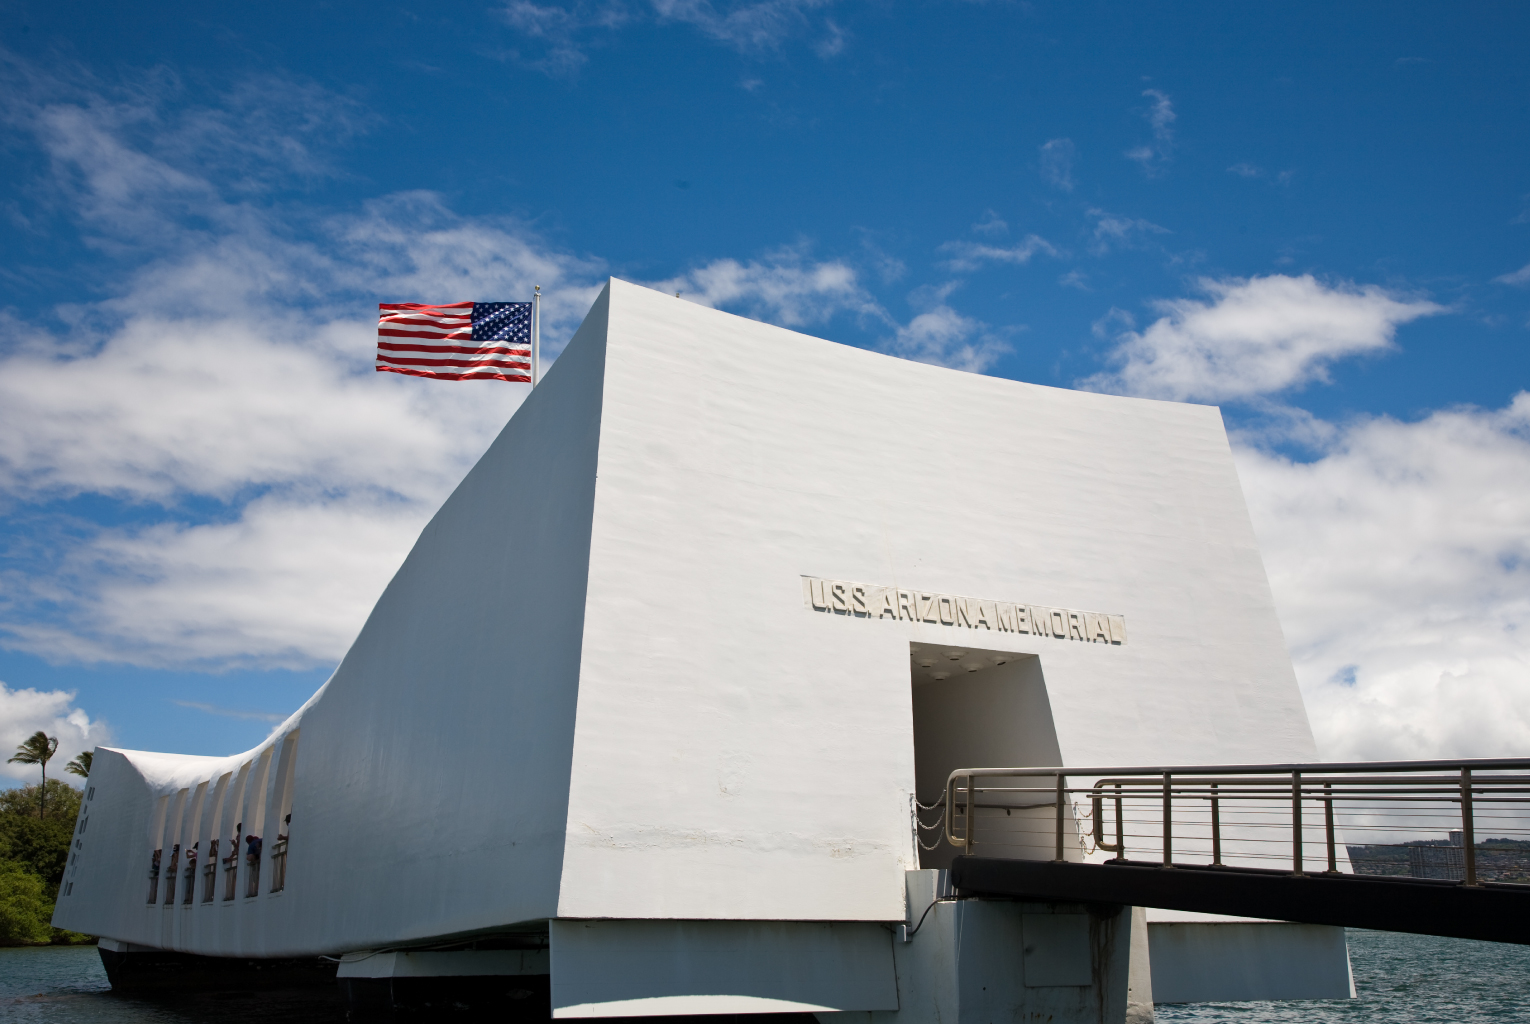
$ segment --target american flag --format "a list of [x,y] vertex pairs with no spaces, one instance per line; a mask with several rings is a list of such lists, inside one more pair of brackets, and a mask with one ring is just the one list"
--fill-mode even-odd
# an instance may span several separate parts
[[395,303],[379,305],[377,370],[447,380],[488,379],[531,383],[532,302],[460,302],[448,304]]

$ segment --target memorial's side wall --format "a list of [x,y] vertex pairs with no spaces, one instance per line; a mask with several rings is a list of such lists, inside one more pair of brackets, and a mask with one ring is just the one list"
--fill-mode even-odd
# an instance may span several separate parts
[[[555,914],[563,851],[602,395],[606,302],[602,295],[556,365],[427,526],[325,688],[260,748],[225,760],[126,751],[106,757],[92,805],[103,812],[72,894],[60,903],[59,923],[123,942],[216,955],[279,956],[339,952],[543,920]],[[238,824],[264,841],[259,877],[251,887],[244,845],[240,845],[233,899],[225,899],[221,864],[214,900],[204,903],[200,888],[191,904],[146,902],[151,853],[158,847],[167,872],[173,846],[223,837],[219,857],[229,854],[228,838]],[[283,887],[272,891],[276,846],[280,834],[290,834]]]

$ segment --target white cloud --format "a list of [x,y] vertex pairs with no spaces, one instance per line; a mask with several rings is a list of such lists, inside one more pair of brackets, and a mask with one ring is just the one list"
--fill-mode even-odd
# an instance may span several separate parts
[[523,37],[541,40],[545,45],[539,56],[513,52],[529,66],[555,76],[569,76],[578,71],[588,60],[584,50],[593,31],[609,32],[621,28],[634,18],[624,3],[616,2],[589,3],[580,1],[543,5],[524,0],[512,0],[500,9],[502,19]]
[[1249,179],[1269,179],[1280,185],[1288,185],[1294,176],[1293,172],[1289,170],[1281,171],[1272,175],[1261,167],[1245,162],[1241,162],[1227,167],[1227,172]]
[[217,716],[245,720],[262,721],[272,723],[284,722],[290,715],[281,713],[272,713],[224,708],[206,703],[174,699],[170,703]]
[[[574,76],[589,59],[587,50],[606,41],[612,33],[634,23],[687,24],[709,40],[750,56],[775,50],[792,37],[816,35],[811,48],[823,59],[831,58],[844,50],[850,33],[831,18],[813,19],[812,13],[831,6],[831,0],[650,0],[647,5],[619,0],[571,0],[543,5],[530,0],[511,0],[499,7],[500,18],[518,34],[508,54],[523,64],[556,77]],[[741,83],[749,90],[758,85],[757,78]],[[525,46],[527,40],[535,40],[540,46]]]
[[1494,278],[1494,282],[1518,286],[1530,285],[1530,263],[1517,270]]
[[679,292],[683,298],[706,306],[738,310],[751,317],[790,327],[824,322],[843,310],[877,321],[891,322],[887,314],[860,282],[856,270],[841,260],[813,261],[801,247],[785,247],[756,260],[744,262],[730,258],[718,259],[673,278],[651,284],[655,289],[672,293]]
[[29,688],[11,689],[0,681],[0,754],[0,775],[30,783],[40,779],[40,769],[34,765],[10,764],[5,761],[25,739],[40,731],[59,740],[57,752],[48,765],[49,777],[78,783],[78,777],[63,772],[65,765],[78,754],[111,741],[111,730],[105,722],[91,720],[83,710],[72,705],[76,694],[69,691],[41,691]]
[[[0,591],[5,645],[59,660],[113,660],[144,664],[322,665],[337,659],[427,518],[516,408],[526,388],[496,383],[447,384],[374,373],[371,303],[392,298],[521,297],[542,283],[549,356],[585,310],[600,284],[600,264],[559,252],[513,221],[455,216],[429,193],[382,198],[353,213],[321,219],[300,209],[256,208],[238,198],[249,190],[238,175],[201,172],[227,165],[278,177],[284,170],[157,137],[137,141],[129,129],[155,113],[91,98],[35,100],[12,98],[6,117],[29,130],[53,165],[49,185],[70,200],[81,228],[136,265],[115,297],[56,310],[63,329],[9,317],[0,323],[0,492],[13,521],[40,524],[8,545]],[[117,509],[95,522],[50,514],[48,503],[84,494],[115,500]],[[190,111],[174,123],[222,123],[229,114]],[[148,251],[117,239],[153,238]]]
[[181,494],[199,494],[232,502],[248,488],[276,486],[342,493],[358,489],[414,500],[435,498],[460,475],[464,437],[472,448],[486,447],[492,423],[513,412],[522,388],[455,388],[457,395],[431,393],[419,382],[369,372],[374,339],[364,323],[335,321],[309,326],[291,312],[271,309],[263,321],[132,316],[92,354],[63,356],[26,350],[0,360],[0,485],[8,495],[36,500],[87,492],[174,505]]
[[1097,255],[1102,255],[1114,248],[1135,248],[1143,245],[1146,238],[1151,236],[1172,233],[1168,229],[1142,218],[1133,218],[1112,214],[1100,208],[1091,208],[1086,211],[1087,215],[1095,220],[1091,250]]
[[1162,173],[1171,158],[1174,140],[1173,124],[1177,119],[1170,97],[1156,88],[1143,91],[1143,97],[1152,100],[1152,105],[1144,114],[1152,133],[1152,143],[1132,148],[1125,154],[1127,158],[1138,163],[1146,174],[1151,177]]
[[1048,141],[1040,147],[1040,172],[1044,181],[1065,192],[1072,192],[1075,187],[1071,172],[1076,155],[1076,147],[1070,138],[1056,138]]
[[[313,494],[261,498],[245,504],[230,522],[167,521],[144,527],[107,528],[92,532],[30,580],[8,582],[7,646],[58,660],[115,661],[154,666],[250,667],[303,669],[334,663],[343,655],[378,596],[455,480],[448,479],[411,499],[390,499],[372,491],[331,498]],[[448,450],[447,474],[460,477],[477,453]],[[50,604],[67,607],[68,616],[17,614]]]
[[1008,233],[1008,224],[993,209],[989,209],[984,212],[982,219],[971,226],[971,230],[975,233],[991,237],[1001,236]]
[[1530,532],[1530,488],[1530,394],[1520,393],[1506,409],[1448,409],[1413,424],[1377,417],[1342,426],[1324,425],[1322,456],[1311,463],[1295,462],[1244,443],[1236,447],[1239,471],[1322,756],[1331,760],[1530,755]]
[[1123,331],[1111,358],[1117,369],[1079,382],[1089,389],[1184,401],[1222,402],[1272,394],[1314,380],[1326,380],[1326,367],[1337,358],[1390,349],[1397,326],[1444,310],[1432,302],[1403,297],[1376,286],[1328,285],[1308,276],[1274,275],[1244,279],[1199,280],[1199,288],[1209,298],[1164,300],[1153,305],[1163,315],[1141,332]]
[[832,20],[826,18],[824,24],[825,32],[823,36],[814,46],[815,52],[822,58],[827,60],[843,51],[846,45],[847,37],[846,31]]
[[[662,21],[676,21],[692,25],[709,38],[743,52],[756,52],[774,48],[790,36],[806,31],[811,24],[807,12],[828,6],[831,0],[758,0],[754,2],[714,3],[709,0],[651,0],[654,11]],[[831,56],[843,47],[843,32],[831,22],[826,22],[826,36],[818,47],[821,56]]]
[[1059,255],[1058,250],[1042,237],[1031,233],[1013,246],[997,246],[964,240],[951,241],[941,245],[938,250],[951,255],[942,263],[943,267],[954,272],[964,272],[978,269],[987,263],[1006,263],[1014,265],[1025,265],[1039,252],[1054,256]]
[[1011,346],[985,323],[960,314],[945,301],[958,287],[958,282],[949,282],[944,285],[919,289],[909,297],[916,308],[924,307],[908,324],[900,326],[892,337],[884,339],[881,344],[883,351],[905,358],[971,372],[984,372],[1011,350]]
[[[15,531],[0,556],[0,643],[56,660],[113,661],[155,666],[311,668],[338,660],[429,517],[517,407],[526,388],[494,382],[443,383],[374,372],[376,301],[524,297],[543,285],[545,354],[554,357],[603,284],[602,262],[560,250],[512,219],[458,216],[431,192],[395,193],[340,214],[245,202],[255,180],[297,173],[270,160],[134,135],[128,127],[156,121],[152,97],[133,109],[89,96],[13,99],[11,115],[53,163],[48,184],[73,212],[81,232],[111,247],[126,267],[111,298],[62,308],[40,321],[0,316],[0,496]],[[689,298],[791,326],[824,322],[842,311],[890,328],[893,322],[844,260],[814,260],[799,245],[750,260],[719,259],[662,285]],[[199,114],[178,114],[185,123],[229,123],[227,111]],[[97,513],[59,504],[86,494]]]

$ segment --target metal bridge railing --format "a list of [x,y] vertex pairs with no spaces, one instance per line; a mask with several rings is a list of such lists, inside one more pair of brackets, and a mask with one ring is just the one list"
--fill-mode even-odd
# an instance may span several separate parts
[[1164,868],[1199,863],[1228,868],[1274,868],[1300,875],[1310,870],[1455,878],[1477,886],[1485,857],[1489,880],[1530,883],[1530,760],[1490,760],[1125,767],[971,768],[951,772],[942,798],[921,810],[942,810],[940,823],[918,823],[923,830],[943,830],[945,840],[970,855],[1080,861],[1100,859],[1098,852],[1114,854],[1109,860],[1160,863]]

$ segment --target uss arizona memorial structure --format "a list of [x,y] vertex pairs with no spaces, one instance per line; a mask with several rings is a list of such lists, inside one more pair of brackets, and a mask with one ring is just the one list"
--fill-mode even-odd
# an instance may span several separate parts
[[[259,748],[228,759],[100,749],[54,923],[103,937],[108,953],[164,951],[238,958],[342,957],[341,977],[511,974],[543,986],[555,1017],[799,1011],[987,1019],[984,999],[1081,1020],[1120,1020],[1145,994],[1148,962],[1160,987],[1195,974],[1197,959],[1244,979],[1247,994],[1337,995],[1349,993],[1342,930],[1314,926],[1152,921],[1065,904],[945,903],[906,941],[956,851],[917,823],[959,766],[1290,762],[1315,760],[1315,749],[1217,409],[1068,391],[916,364],[795,334],[612,279],[554,366],[429,524],[327,684]],[[1102,859],[1082,830],[1068,858]],[[1021,843],[1009,855],[1050,857]]]

